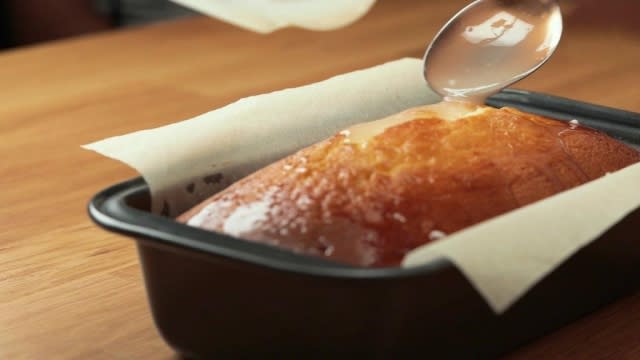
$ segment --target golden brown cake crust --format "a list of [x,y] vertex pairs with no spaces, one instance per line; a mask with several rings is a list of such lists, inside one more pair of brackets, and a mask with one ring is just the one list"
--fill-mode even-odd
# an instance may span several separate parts
[[[487,219],[576,186],[640,161],[639,152],[599,132],[574,124],[564,123],[506,108],[500,110],[463,104],[447,104],[407,110],[386,120],[391,125],[362,138],[345,131],[271,165],[234,184],[178,218],[181,222],[247,239],[284,247],[301,253],[323,256],[337,261],[363,266],[396,266],[407,252],[423,244]],[[468,114],[454,121],[446,120],[460,114]],[[453,107],[453,114],[444,114]]]

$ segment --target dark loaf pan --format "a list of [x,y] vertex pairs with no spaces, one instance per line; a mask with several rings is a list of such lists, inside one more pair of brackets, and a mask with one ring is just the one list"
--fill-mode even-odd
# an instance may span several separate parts
[[[508,352],[640,288],[640,208],[629,215],[590,245],[582,249],[541,281],[502,315],[496,315],[461,273],[447,259],[439,259],[418,268],[408,269],[397,268],[367,269],[350,267],[190,227],[149,212],[149,191],[143,180],[138,178],[110,187],[97,194],[89,203],[89,214],[95,222],[108,230],[128,235],[136,240],[151,310],[157,327],[168,344],[185,357],[280,357],[284,355],[301,355],[306,358],[336,355],[364,355],[375,358],[414,356],[420,354],[434,358],[487,358]],[[487,101],[492,106],[509,106],[563,120],[577,119],[582,124],[602,130],[633,145],[640,145],[640,115],[546,95],[516,90],[506,90]]]

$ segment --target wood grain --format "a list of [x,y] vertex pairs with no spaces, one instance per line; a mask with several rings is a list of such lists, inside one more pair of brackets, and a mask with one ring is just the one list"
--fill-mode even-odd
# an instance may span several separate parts
[[[268,35],[257,35],[214,20],[199,17],[145,27],[98,34],[0,53],[0,135],[0,205],[0,359],[167,359],[175,356],[156,332],[149,313],[133,242],[92,225],[85,211],[87,201],[96,191],[137,174],[128,167],[80,149],[80,145],[102,138],[182,120],[249,95],[317,81],[330,76],[406,56],[420,56],[439,27],[467,1],[382,0],[360,22],[339,31],[314,33],[292,28]],[[630,22],[586,22],[589,12],[577,12],[569,18],[561,47],[550,62],[518,87],[640,112],[640,35]],[[623,300],[509,355],[512,359],[559,358],[640,358],[640,295]]]

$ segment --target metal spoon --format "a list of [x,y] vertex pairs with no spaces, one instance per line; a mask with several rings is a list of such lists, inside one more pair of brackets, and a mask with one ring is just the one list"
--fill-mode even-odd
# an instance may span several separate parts
[[447,100],[463,100],[483,103],[485,98],[518,81],[532,73],[548,60],[555,50],[560,40],[563,28],[561,11],[555,0],[477,0],[466,7],[449,20],[436,36],[426,51],[424,58],[424,77],[431,88]]

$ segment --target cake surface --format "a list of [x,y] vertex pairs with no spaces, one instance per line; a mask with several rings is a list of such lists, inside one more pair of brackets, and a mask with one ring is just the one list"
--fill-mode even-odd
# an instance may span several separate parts
[[353,127],[264,168],[232,185],[179,217],[178,221],[194,226],[289,249],[304,254],[319,256],[358,266],[391,266],[399,264],[406,253],[417,247],[482,221],[582,184],[640,161],[640,152],[599,132],[576,124],[557,121],[508,108],[498,109],[463,103],[442,103],[407,110],[387,118]]

